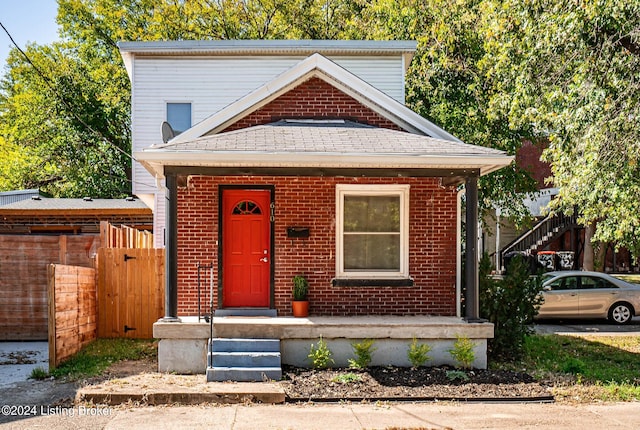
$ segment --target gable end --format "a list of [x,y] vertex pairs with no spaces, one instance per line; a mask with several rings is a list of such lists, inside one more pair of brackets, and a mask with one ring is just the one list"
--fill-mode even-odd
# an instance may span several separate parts
[[364,124],[401,131],[403,130],[399,126],[333,86],[327,82],[317,77],[312,77],[294,88],[278,97],[259,109],[243,117],[219,132],[226,132],[275,122],[281,119],[345,119]]

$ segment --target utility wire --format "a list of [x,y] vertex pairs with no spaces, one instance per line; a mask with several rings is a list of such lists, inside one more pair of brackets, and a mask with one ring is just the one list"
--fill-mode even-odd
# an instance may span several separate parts
[[51,82],[51,80],[38,68],[24,51],[20,47],[15,41],[12,36],[0,20],[0,25],[9,38],[11,42],[15,47],[43,80],[47,86],[53,93],[56,98],[63,103],[69,112],[89,131],[97,136],[103,141],[134,161],[137,161],[132,154],[123,150],[116,144],[104,136],[100,131],[96,130],[88,124],[76,113],[71,105],[64,96],[60,94]]

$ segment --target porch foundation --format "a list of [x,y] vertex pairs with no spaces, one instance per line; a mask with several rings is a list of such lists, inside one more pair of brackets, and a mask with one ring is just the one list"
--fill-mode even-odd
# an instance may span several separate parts
[[[214,317],[213,337],[244,338],[272,338],[281,340],[282,363],[303,367],[310,367],[308,356],[311,344],[316,344],[322,336],[333,353],[336,367],[347,367],[349,358],[354,358],[351,344],[367,338],[374,340],[374,351],[371,365],[381,365],[410,366],[407,356],[407,350],[414,337],[421,343],[426,343],[431,346],[429,366],[454,365],[454,361],[449,352],[458,336],[466,336],[475,343],[475,355],[474,368],[483,369],[487,368],[487,339],[493,338],[493,324],[484,322],[467,322],[457,317],[403,316],[365,316],[361,317],[310,317],[306,318],[232,317]],[[204,374],[206,370],[206,347],[210,332],[209,323],[197,321],[197,317],[183,317],[181,322],[164,322],[160,320],[154,324],[154,337],[160,340],[158,348],[158,371],[165,372]]]

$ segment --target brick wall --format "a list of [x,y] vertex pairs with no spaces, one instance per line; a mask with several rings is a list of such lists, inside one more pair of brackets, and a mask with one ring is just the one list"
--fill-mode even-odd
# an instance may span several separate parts
[[[275,187],[275,243],[273,256],[275,265],[275,304],[279,315],[290,315],[291,279],[296,274],[306,274],[310,283],[310,312],[314,315],[426,314],[433,315],[454,315],[456,307],[455,296],[456,244],[456,193],[454,188],[439,186],[438,178],[406,178],[394,180],[387,178],[281,177],[222,177],[190,176],[186,187],[178,190],[178,291],[179,315],[197,315],[197,263],[215,263],[215,282],[217,286],[217,257],[219,185],[269,185]],[[410,274],[414,279],[414,287],[333,287],[330,282],[335,275],[335,185],[354,184],[382,184],[397,183],[410,184]],[[310,237],[306,239],[291,239],[286,236],[287,226],[310,226]]]
[[396,125],[353,98],[318,78],[311,78],[293,89],[277,98],[260,109],[250,114],[228,127],[224,132],[274,122],[281,119],[304,118],[336,118],[347,119],[366,124],[397,130],[403,130]]
[[535,181],[536,181],[538,189],[543,189],[552,186],[552,185],[546,183],[546,179],[552,177],[551,168],[549,164],[544,162],[540,159],[544,150],[545,150],[549,143],[545,141],[534,142],[528,141],[523,141],[522,145],[518,150],[516,154],[516,164],[522,169],[528,172]]

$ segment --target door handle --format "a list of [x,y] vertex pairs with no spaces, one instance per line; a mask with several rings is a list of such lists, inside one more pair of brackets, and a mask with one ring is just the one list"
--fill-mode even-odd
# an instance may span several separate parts
[[266,263],[268,261],[267,257],[264,257],[259,260]]

